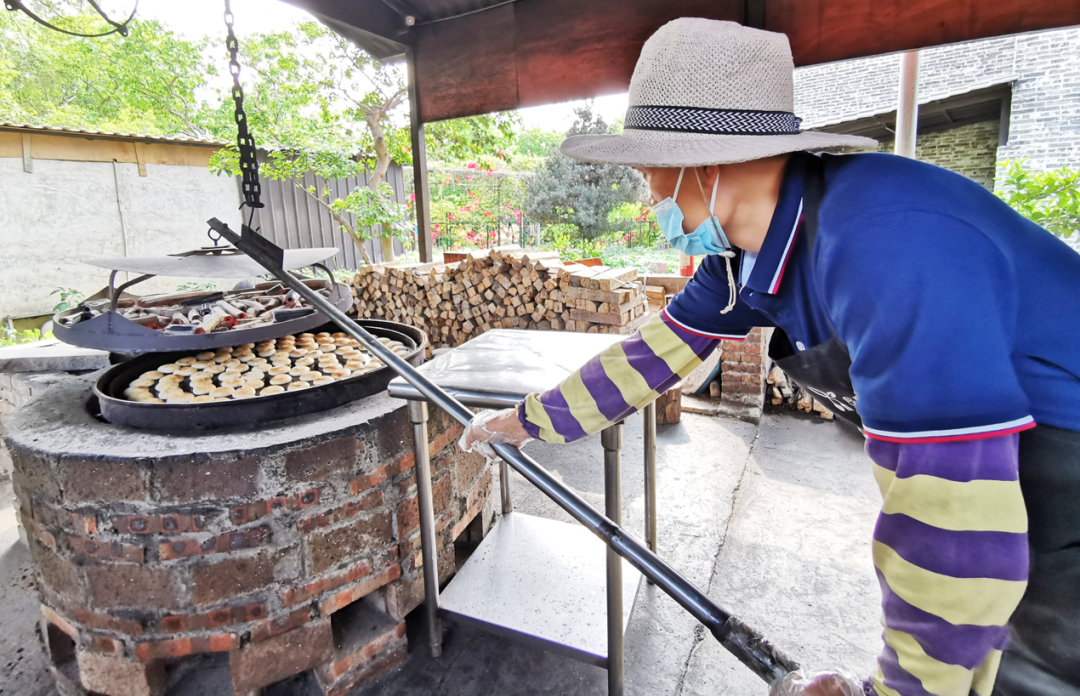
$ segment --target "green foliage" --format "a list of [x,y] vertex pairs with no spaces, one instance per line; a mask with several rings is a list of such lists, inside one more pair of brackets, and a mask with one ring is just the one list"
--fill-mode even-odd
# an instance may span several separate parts
[[[387,182],[382,182],[376,191],[366,187],[356,187],[346,197],[329,200],[328,207],[335,215],[335,220],[347,213],[355,218],[355,226],[351,229],[343,224],[343,230],[354,234],[362,240],[371,238],[371,230],[391,229],[399,237],[406,241],[412,234],[411,227],[402,221],[408,216],[408,208],[394,201],[394,192]],[[332,196],[327,188],[317,195],[328,199]],[[308,187],[309,194],[315,195],[315,187]]]
[[40,330],[34,329],[19,331],[4,327],[0,333],[0,348],[10,346],[36,342],[53,337],[52,332],[48,332],[43,336]]
[[545,158],[553,150],[558,148],[565,136],[561,133],[554,131],[545,131],[539,128],[534,127],[522,131],[517,138],[516,149],[518,154],[540,158]]
[[189,281],[177,286],[176,292],[188,292],[211,291],[216,291],[216,284],[213,282],[209,282]]
[[82,301],[84,294],[75,289],[69,288],[56,288],[49,295],[59,295],[60,302],[53,307],[53,312],[59,312],[67,310],[76,306]]
[[[208,138],[210,132],[202,123],[212,110],[196,96],[216,72],[215,63],[206,59],[207,39],[197,42],[188,41],[154,21],[133,20],[128,38],[116,34],[99,39],[74,38],[46,28],[17,12],[0,12],[0,120],[66,127],[159,134],[183,134],[197,138]],[[57,19],[57,24],[69,29],[91,32],[101,30],[101,17],[73,4],[60,2],[55,10],[67,16]]]
[[1080,171],[1063,168],[1047,172],[1038,172],[1025,169],[1023,159],[1018,161],[1007,160],[1000,165],[1004,170],[1004,176],[998,179],[1004,186],[995,194],[1025,217],[1060,237],[1068,238],[1080,232]]
[[[609,215],[619,204],[640,201],[646,192],[642,178],[630,168],[610,165],[601,165],[579,162],[560,155],[553,147],[543,167],[527,188],[530,198],[527,209],[531,218],[551,223],[570,223],[576,225],[586,238],[593,238],[612,229]],[[577,118],[566,136],[609,133],[610,129],[602,118],[594,115],[590,104],[576,110]]]

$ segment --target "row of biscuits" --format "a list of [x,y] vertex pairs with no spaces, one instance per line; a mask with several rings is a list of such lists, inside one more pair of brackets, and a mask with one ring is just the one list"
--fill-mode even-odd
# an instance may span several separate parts
[[[307,333],[270,340],[257,344],[247,344],[205,352],[182,358],[141,375],[125,389],[124,395],[127,399],[142,403],[207,403],[266,396],[323,385],[379,369],[383,363],[347,334],[322,332],[318,334]],[[381,342],[404,359],[408,354],[408,349],[403,343],[380,337]]]

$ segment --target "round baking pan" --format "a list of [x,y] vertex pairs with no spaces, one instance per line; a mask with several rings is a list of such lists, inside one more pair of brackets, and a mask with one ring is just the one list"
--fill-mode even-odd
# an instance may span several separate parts
[[[387,366],[325,385],[267,396],[224,402],[192,404],[155,404],[130,401],[123,396],[124,390],[143,373],[190,354],[190,350],[141,355],[112,367],[103,373],[94,386],[94,395],[102,418],[110,423],[144,429],[178,432],[202,431],[251,426],[329,409],[384,391],[396,374]],[[402,342],[407,348],[406,361],[417,367],[423,363],[427,346],[427,335],[418,328],[390,321],[365,319],[355,322],[375,336]],[[309,330],[336,332],[341,330],[332,322]]]

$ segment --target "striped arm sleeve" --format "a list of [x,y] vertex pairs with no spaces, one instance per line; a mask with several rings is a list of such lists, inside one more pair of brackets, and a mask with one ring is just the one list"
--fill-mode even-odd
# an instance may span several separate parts
[[1018,479],[1018,435],[1013,434],[977,440],[912,444],[869,439],[866,445],[884,501],[874,534],[873,556],[883,598],[884,648],[870,682],[879,696],[990,696],[1008,633],[1006,625],[1026,589],[1029,566],[1026,511]]
[[718,346],[719,340],[690,332],[671,321],[664,312],[651,319],[633,336],[604,350],[556,387],[544,393],[528,395],[518,406],[518,418],[528,433],[536,439],[558,443],[571,442],[603,429],[647,405],[692,372]]

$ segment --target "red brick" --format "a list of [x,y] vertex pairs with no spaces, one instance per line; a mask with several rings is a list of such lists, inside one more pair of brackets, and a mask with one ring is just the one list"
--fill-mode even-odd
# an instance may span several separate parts
[[145,558],[145,547],[137,545],[131,545],[115,542],[102,541],[81,537],[68,537],[67,540],[76,560],[81,562],[90,559],[119,561],[133,563],[143,563]]
[[251,628],[251,642],[259,642],[306,624],[311,621],[311,608],[306,606],[291,612],[259,623]]
[[414,492],[414,494],[399,504],[396,512],[398,524],[398,538],[406,536],[419,527],[419,512],[418,507],[417,496]]
[[119,462],[73,459],[64,459],[60,463],[64,499],[69,502],[84,502],[130,500],[146,500],[149,491],[144,467],[135,462]]
[[72,512],[68,514],[68,526],[76,532],[89,535],[93,535],[98,533],[98,527],[96,515],[92,514],[86,515]]
[[102,653],[117,655],[123,654],[123,643],[116,639],[105,636],[95,635],[92,640],[91,646],[91,650]]
[[117,533],[138,535],[149,534],[173,534],[200,531],[206,527],[205,518],[199,515],[166,514],[162,515],[135,515],[114,517],[112,522]]
[[741,356],[741,362],[760,366],[762,363],[762,359],[761,355],[751,355],[747,354]]
[[331,659],[333,655],[333,636],[329,620],[321,620],[300,627],[257,643],[251,643],[240,650],[233,651],[230,655],[230,667],[234,692],[243,693],[255,690],[312,668]]
[[371,577],[369,577],[357,584],[344,590],[325,600],[319,604],[320,615],[326,617],[360,599],[375,590],[401,577],[401,566],[396,564]]
[[164,560],[171,560],[184,557],[236,552],[244,549],[257,547],[272,536],[269,527],[261,527],[244,531],[235,531],[201,540],[193,539],[186,539],[164,542],[159,545],[159,559]]
[[215,629],[225,626],[251,622],[265,618],[268,613],[265,604],[252,604],[244,606],[235,606],[211,611],[203,614],[187,615],[170,615],[162,618],[160,624],[162,630],[171,633],[177,633]]
[[455,423],[450,429],[434,438],[430,445],[430,452],[433,454],[438,454],[455,443],[460,437],[463,432],[463,427]]
[[331,525],[354,516],[361,512],[370,510],[381,506],[383,502],[383,496],[382,491],[377,490],[370,492],[357,500],[348,501],[343,505],[316,515],[312,515],[302,519],[296,524],[302,534],[307,534],[317,529]]
[[318,667],[315,671],[320,684],[332,684],[347,673],[368,662],[404,638],[406,626],[403,622],[395,623],[390,616],[361,602],[357,607],[358,611],[350,611],[339,633],[344,634],[338,641],[333,662]]
[[193,567],[191,571],[194,604],[199,605],[211,604],[231,597],[243,595],[263,588],[275,582],[275,567],[289,556],[290,550],[286,549],[273,550],[265,550],[255,555],[237,558],[233,557]]
[[60,487],[57,479],[49,463],[46,459],[12,447],[10,451],[13,466],[12,477],[14,482],[24,495],[31,496],[43,495],[54,500],[59,499],[61,495]]
[[462,494],[472,487],[473,483],[483,470],[485,466],[486,460],[484,456],[476,452],[465,453],[457,457],[454,463],[455,471],[455,487],[458,494]]
[[415,466],[415,455],[414,451],[410,451],[399,457],[395,462],[386,467],[387,471],[390,476],[396,476],[407,471],[412,470]]
[[87,691],[118,696],[158,696],[164,689],[166,678],[163,664],[159,662],[144,664],[127,660],[122,657],[87,651],[81,651],[76,654],[82,685]]
[[350,491],[355,495],[374,487],[383,481],[387,479],[387,472],[386,467],[381,467],[370,473],[362,475],[353,479],[349,484]]
[[391,583],[386,587],[385,594],[388,613],[396,620],[403,621],[406,615],[424,602],[424,582],[422,573],[409,578],[404,578],[396,582]]
[[381,462],[398,458],[407,450],[412,450],[412,427],[408,420],[406,407],[402,406],[394,411],[369,422],[369,426],[374,434],[375,446],[375,460]]
[[369,553],[370,549],[392,545],[392,519],[389,510],[359,517],[354,521],[336,528],[311,534],[305,540],[308,554],[310,573],[320,574],[341,563]]
[[289,452],[286,456],[285,473],[291,479],[301,481],[318,481],[323,480],[336,473],[351,470],[356,464],[359,443],[354,435],[339,438],[310,447]]
[[453,501],[452,495],[453,491],[452,483],[453,479],[449,470],[442,471],[440,476],[434,479],[432,483],[432,500],[434,515],[438,516],[448,509]]
[[33,541],[30,546],[39,577],[44,586],[56,594],[72,599],[82,599],[82,589],[79,570],[76,566],[57,555],[54,551],[48,549]]
[[55,536],[47,531],[37,522],[31,519],[26,521],[25,525],[31,535],[44,546],[55,552],[57,549],[57,544]]
[[748,344],[744,346],[743,353],[754,355],[760,355],[762,351],[762,346],[759,344]]
[[282,606],[289,607],[307,601],[325,592],[333,590],[348,583],[357,581],[371,573],[373,565],[369,559],[364,559],[345,572],[326,577],[308,584],[300,588],[292,588],[284,590],[281,594]]
[[85,568],[92,605],[99,607],[137,607],[145,609],[174,609],[181,603],[176,595],[176,583],[172,570],[164,568],[148,568],[143,566],[128,564],[89,565]]
[[372,661],[364,664],[353,671],[344,676],[337,682],[324,688],[324,696],[347,696],[359,685],[375,678],[403,662],[407,656],[408,648],[406,641],[401,641]]
[[184,657],[195,654],[218,652],[226,652],[239,649],[240,645],[239,635],[227,633],[204,637],[169,639],[158,641],[138,643],[135,649],[135,655],[139,661],[144,662],[155,660]]
[[144,632],[142,624],[134,620],[116,617],[106,614],[99,614],[83,609],[76,612],[76,620],[81,624],[89,628],[133,635],[140,635]]
[[253,457],[234,459],[217,458],[211,459],[203,456],[156,462],[155,474],[161,499],[166,502],[191,502],[200,500],[236,497],[252,497],[256,495],[260,467],[257,459]]

